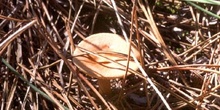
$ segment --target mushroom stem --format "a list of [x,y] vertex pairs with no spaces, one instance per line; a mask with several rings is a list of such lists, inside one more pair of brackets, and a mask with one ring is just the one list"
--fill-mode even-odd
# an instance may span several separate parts
[[104,95],[109,96],[111,93],[111,89],[110,80],[108,79],[98,79],[99,91],[101,95]]

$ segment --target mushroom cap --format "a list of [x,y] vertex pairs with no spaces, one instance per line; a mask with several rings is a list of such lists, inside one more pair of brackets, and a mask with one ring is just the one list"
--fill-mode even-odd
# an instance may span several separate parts
[[[95,34],[91,35],[79,43],[77,47],[74,52],[74,54],[73,61],[77,67],[88,75],[99,79],[107,79],[120,78],[124,76],[127,63],[127,59],[128,55],[129,47],[126,41],[120,36],[116,34],[108,33],[97,33],[99,34]],[[131,48],[134,54],[137,59],[140,59],[140,54],[132,42]],[[130,69],[137,70],[138,68],[134,61],[133,62],[132,57],[130,58],[129,67]],[[84,49],[90,52],[86,52],[81,49]],[[115,63],[108,59],[110,59],[114,61],[118,63]],[[129,71],[127,75],[131,74]],[[116,64],[119,63],[121,64]]]

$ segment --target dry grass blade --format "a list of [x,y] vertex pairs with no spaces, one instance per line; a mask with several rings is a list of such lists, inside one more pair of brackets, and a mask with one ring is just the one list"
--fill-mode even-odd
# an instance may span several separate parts
[[1,15],[0,14],[0,19],[9,20],[17,21],[18,22],[23,22],[28,20],[22,20],[14,18],[9,17]]
[[32,26],[38,21],[36,20],[32,20],[32,21],[28,23],[21,28],[20,28],[12,34],[11,35],[6,38],[8,39],[6,39],[0,43],[0,51],[1,49],[0,54],[1,56],[2,54],[3,53],[5,48],[17,37],[23,32],[27,29],[28,29]]
[[87,81],[89,80],[86,80],[84,76],[81,74],[79,74],[79,77],[90,87],[101,100],[108,109],[110,109],[109,105],[108,104],[105,100],[100,94],[92,85],[92,84]]
[[13,82],[14,82],[11,89],[10,88],[8,99],[6,100],[7,104],[6,106],[6,110],[10,110],[12,105],[11,106],[13,98],[14,97],[17,86],[18,81],[17,80],[19,79],[15,78]]
[[[154,21],[152,16],[151,11],[149,8],[149,6],[147,6],[147,10],[144,5],[141,1],[141,0],[139,2],[139,4],[140,6],[142,10],[143,10],[146,17],[149,21],[150,25],[152,29],[151,30],[154,35],[154,37],[156,37],[158,41],[160,46],[158,47],[161,47],[164,53],[170,62],[174,65],[175,65],[177,64],[174,58],[173,57],[173,56],[167,47],[160,33],[159,32],[157,27]],[[147,3],[146,3],[147,5],[149,4]]]

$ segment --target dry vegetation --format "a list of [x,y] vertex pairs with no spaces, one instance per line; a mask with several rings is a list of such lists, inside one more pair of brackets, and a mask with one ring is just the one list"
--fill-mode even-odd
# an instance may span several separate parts
[[[113,0],[19,0],[0,0],[0,54],[1,58],[0,67],[0,106],[1,110],[18,109],[32,110],[65,109],[130,109],[170,109],[183,109],[187,110],[194,109],[220,109],[219,62],[220,61],[219,28],[218,18],[214,17],[209,14],[197,9],[193,6],[193,2],[184,2],[177,0],[148,0],[149,2],[142,0],[117,0],[117,2]],[[142,54],[142,59],[140,62],[142,69],[134,75],[127,76],[125,80],[121,79],[112,80],[112,87],[114,94],[110,97],[102,97],[99,93],[96,79],[87,76],[77,69],[72,61],[74,48],[81,40],[91,34],[100,32],[109,32],[118,34],[128,38],[130,35]],[[202,8],[215,14],[219,13],[219,6],[205,3],[195,3]],[[155,91],[157,90],[161,91],[163,97],[159,96]]]

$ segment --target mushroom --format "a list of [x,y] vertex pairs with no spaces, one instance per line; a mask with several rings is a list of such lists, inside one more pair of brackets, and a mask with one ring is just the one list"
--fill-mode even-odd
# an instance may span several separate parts
[[[99,93],[103,95],[107,95],[111,94],[111,89],[110,80],[113,79],[117,78],[121,78],[125,75],[125,71],[127,63],[127,59],[129,50],[129,47],[125,40],[120,36],[116,34],[108,33],[97,33],[99,34],[94,34],[89,36],[79,43],[77,47],[74,51],[74,54],[73,61],[78,68],[86,74],[92,77],[93,77],[97,78],[99,87]],[[132,52],[133,52],[135,57],[138,59],[140,58],[140,54],[132,42],[131,48]],[[130,57],[129,65],[129,69],[135,70],[139,69],[138,68],[134,61]],[[127,75],[132,74],[128,70]]]

